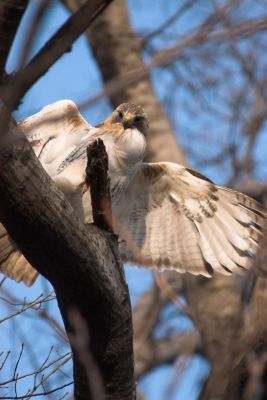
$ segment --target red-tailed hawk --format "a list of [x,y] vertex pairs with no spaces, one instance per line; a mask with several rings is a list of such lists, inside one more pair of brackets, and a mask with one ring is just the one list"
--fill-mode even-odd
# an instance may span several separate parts
[[[123,261],[160,269],[172,269],[197,275],[211,276],[213,270],[226,274],[250,268],[256,255],[260,249],[263,236],[265,236],[267,211],[254,200],[240,193],[214,184],[200,173],[180,165],[168,162],[150,163],[143,163],[146,147],[146,139],[149,128],[148,120],[141,107],[131,104],[121,104],[104,122],[93,128],[83,119],[74,103],[70,101],[61,101],[46,107],[40,112],[22,121],[20,125],[44,168],[55,182],[63,191],[77,213],[87,222],[91,220],[89,192],[84,190],[85,184],[86,150],[89,143],[100,137],[104,142],[108,154],[113,218],[113,227],[120,238],[120,251]],[[0,269],[5,275],[31,286],[38,275],[13,243],[2,225],[0,225]]]

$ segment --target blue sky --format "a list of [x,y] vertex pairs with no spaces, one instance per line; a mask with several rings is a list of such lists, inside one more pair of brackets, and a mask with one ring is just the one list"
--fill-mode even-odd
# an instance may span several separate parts
[[[21,119],[36,112],[44,106],[57,100],[67,98],[80,103],[97,93],[102,87],[101,77],[91,52],[84,37],[80,37],[73,46],[72,50],[62,57],[32,88],[25,97],[19,109],[15,114],[16,119]],[[2,324],[0,330],[2,349],[15,349],[23,338],[37,332],[40,340],[29,349],[30,356],[22,360],[21,366],[27,370],[30,364],[30,359],[38,359],[37,353],[46,354],[49,331],[45,323],[41,323],[39,318],[37,327],[33,312],[28,318],[20,319],[20,332],[14,332],[14,325],[8,323]],[[164,1],[142,0],[128,0],[129,10],[134,28],[143,35],[151,31],[162,23],[175,12],[177,0]],[[190,362],[186,371],[182,376],[172,397],[176,400],[193,400],[197,398],[199,383],[207,373],[209,366],[199,357],[195,357]],[[166,384],[173,379],[175,371],[167,365],[150,374],[140,383],[140,387],[149,400],[161,400],[166,398]],[[31,55],[35,53],[68,17],[68,13],[60,3],[55,0],[40,29],[38,40],[34,43]],[[133,305],[139,296],[152,282],[151,272],[132,267],[126,267],[126,274]],[[29,25],[36,2],[32,1],[21,26],[8,61],[8,72],[15,71],[25,31]],[[32,289],[25,288],[22,284],[18,285],[13,282],[6,282],[5,287],[9,288],[15,296],[28,299],[35,298],[39,293],[44,291],[45,282],[40,279]],[[94,106],[82,112],[84,116],[92,125],[104,119],[111,110],[108,101],[103,100]],[[172,76],[163,69],[152,73],[151,77],[158,95],[161,99],[166,91],[162,84],[172,86]],[[177,34],[193,28],[200,21],[200,13],[193,10],[190,20],[182,18]],[[172,28],[166,32],[165,39],[156,39],[154,45],[159,49],[172,44],[173,36],[167,37],[172,32]],[[174,327],[183,330],[190,329],[191,325],[187,319],[180,317],[177,311],[177,318],[175,318]],[[218,172],[210,171],[213,179],[223,182],[228,170]],[[189,115],[183,111],[183,104],[180,99],[181,112],[179,117],[184,125],[188,122]],[[263,147],[267,145],[266,135],[261,135],[256,151],[260,152]],[[59,318],[55,301],[50,307],[55,318]],[[210,9],[202,2],[202,18]],[[16,352],[10,356],[11,364],[16,360]],[[182,143],[186,142],[182,132],[180,138]],[[194,128],[198,130],[198,122],[194,122]],[[215,138],[216,133],[209,133],[211,138]],[[266,176],[261,171],[260,176]],[[182,99],[188,100],[185,95]],[[171,118],[176,119],[176,114]],[[215,96],[212,92],[209,96]],[[25,389],[25,385],[20,390]],[[263,158],[263,154],[259,156]]]

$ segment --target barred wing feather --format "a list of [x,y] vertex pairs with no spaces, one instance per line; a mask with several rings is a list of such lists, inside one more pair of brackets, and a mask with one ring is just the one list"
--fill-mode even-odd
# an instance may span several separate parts
[[196,275],[210,276],[214,270],[224,274],[229,274],[233,272],[240,272],[251,267],[255,255],[261,250],[263,237],[266,233],[267,219],[266,210],[254,200],[240,193],[223,187],[217,186],[199,173],[176,164],[166,163],[147,164],[143,163],[139,165],[137,173],[125,191],[114,203],[113,211],[115,228],[121,237],[120,250],[124,261],[133,262],[144,266],[162,269],[174,269],[180,272],[189,272]]

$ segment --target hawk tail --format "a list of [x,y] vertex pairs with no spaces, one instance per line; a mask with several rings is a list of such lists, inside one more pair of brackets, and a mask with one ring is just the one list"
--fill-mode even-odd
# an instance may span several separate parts
[[0,224],[0,272],[6,276],[18,282],[23,282],[25,285],[30,286],[34,283],[38,276],[38,273],[29,263],[16,246],[10,237],[2,224]]

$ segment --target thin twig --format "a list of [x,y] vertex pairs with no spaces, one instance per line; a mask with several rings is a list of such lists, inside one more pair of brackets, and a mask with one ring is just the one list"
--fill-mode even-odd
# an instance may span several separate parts
[[[65,384],[54,389],[42,392],[36,393],[31,394],[30,398],[31,397],[43,396],[54,393],[69,386],[73,384],[73,381],[72,381]],[[19,396],[0,396],[0,400],[15,400],[28,399],[29,397],[28,393],[27,395]]]

